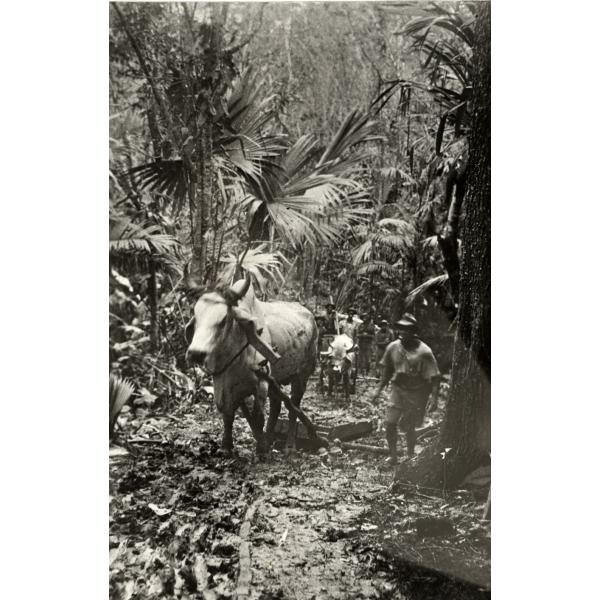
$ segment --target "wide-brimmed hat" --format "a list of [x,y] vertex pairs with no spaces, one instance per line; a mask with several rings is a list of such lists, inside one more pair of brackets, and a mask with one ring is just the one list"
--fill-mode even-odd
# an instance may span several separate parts
[[399,329],[407,331],[413,331],[413,332],[417,330],[418,326],[416,319],[412,314],[405,313],[400,320],[396,321],[395,325]]
[[335,304],[330,302],[325,304],[325,308],[326,308],[330,307],[335,308]]
[[389,322],[385,319],[381,319],[379,322],[380,325],[387,325],[388,323]]
[[357,314],[357,312],[356,308],[352,307],[348,308],[347,311],[348,313],[352,313]]

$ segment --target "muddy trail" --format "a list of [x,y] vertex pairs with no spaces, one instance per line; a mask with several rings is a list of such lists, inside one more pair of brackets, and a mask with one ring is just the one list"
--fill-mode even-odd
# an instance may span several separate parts
[[[267,461],[258,462],[254,455],[254,439],[242,417],[235,422],[236,455],[232,458],[221,456],[218,443],[222,432],[219,415],[209,400],[150,412],[144,409],[127,410],[120,420],[122,450],[112,450],[110,464],[110,597],[119,600],[158,598],[322,599],[329,598],[489,598],[490,524],[480,520],[487,489],[475,486],[448,495],[396,482],[382,455],[332,446],[317,452],[299,451],[290,457],[275,449]],[[302,405],[315,424],[329,426],[382,417],[384,400],[374,407],[367,398],[375,382],[358,379],[357,392],[349,404],[328,402],[316,389],[316,382],[312,380]],[[382,431],[375,431],[359,442],[385,448]],[[428,418],[432,434],[444,408],[441,402],[440,411]],[[417,448],[418,453],[427,442],[425,436]]]

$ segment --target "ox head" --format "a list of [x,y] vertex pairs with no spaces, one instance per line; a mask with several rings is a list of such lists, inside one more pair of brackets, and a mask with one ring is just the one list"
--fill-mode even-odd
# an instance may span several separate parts
[[343,373],[351,367],[352,361],[348,355],[353,349],[353,344],[351,339],[343,334],[335,337],[329,348],[329,364],[334,373]]
[[256,320],[247,308],[252,305],[250,301],[245,307],[237,305],[247,296],[251,283],[250,275],[246,274],[245,279],[222,291],[203,294],[194,306],[194,316],[186,327],[185,334],[189,346],[186,355],[188,362],[204,366],[214,372],[227,365],[227,361],[233,359],[246,343],[250,344],[263,356],[272,363],[281,357],[266,343],[260,337],[262,329],[258,328]]

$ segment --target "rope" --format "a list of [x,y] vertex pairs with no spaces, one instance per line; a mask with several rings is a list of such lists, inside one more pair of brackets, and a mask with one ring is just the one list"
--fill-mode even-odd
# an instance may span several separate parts
[[216,372],[212,372],[204,366],[203,368],[210,376],[214,377],[219,375],[223,373],[242,353],[250,344],[249,339],[244,346],[227,362],[225,366]]

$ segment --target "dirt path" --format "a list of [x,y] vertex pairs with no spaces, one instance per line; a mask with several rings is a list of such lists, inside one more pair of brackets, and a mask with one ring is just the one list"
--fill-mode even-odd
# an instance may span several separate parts
[[[246,598],[250,599],[405,598],[397,589],[389,564],[378,553],[379,542],[372,543],[370,552],[360,554],[366,540],[389,538],[386,518],[377,520],[369,509],[386,504],[392,473],[384,469],[382,457],[333,448],[320,454],[301,452],[290,458],[275,450],[267,463],[255,462],[253,440],[245,422],[238,418],[234,429],[237,459],[222,458],[217,448],[221,430],[218,414],[210,402],[182,408],[174,416],[155,418],[143,414],[123,425],[130,438],[144,440],[130,446],[131,454],[111,464],[111,599],[128,600],[147,598]],[[367,398],[372,382],[361,382],[350,406],[331,406],[310,386],[303,407],[322,426],[378,417]],[[382,432],[371,435],[367,443],[384,445]]]
[[[271,486],[268,478],[258,483],[262,491],[251,534],[253,589],[250,597],[256,599],[267,596],[308,600],[320,598],[377,598],[384,583],[362,569],[356,556],[349,550],[345,534],[355,531],[369,497],[384,490],[384,486],[375,484],[369,480],[367,466],[356,463],[350,471],[343,468],[330,456],[323,460],[318,457],[304,457],[291,463],[292,475],[271,476]],[[367,529],[375,526],[364,522],[363,526]]]

